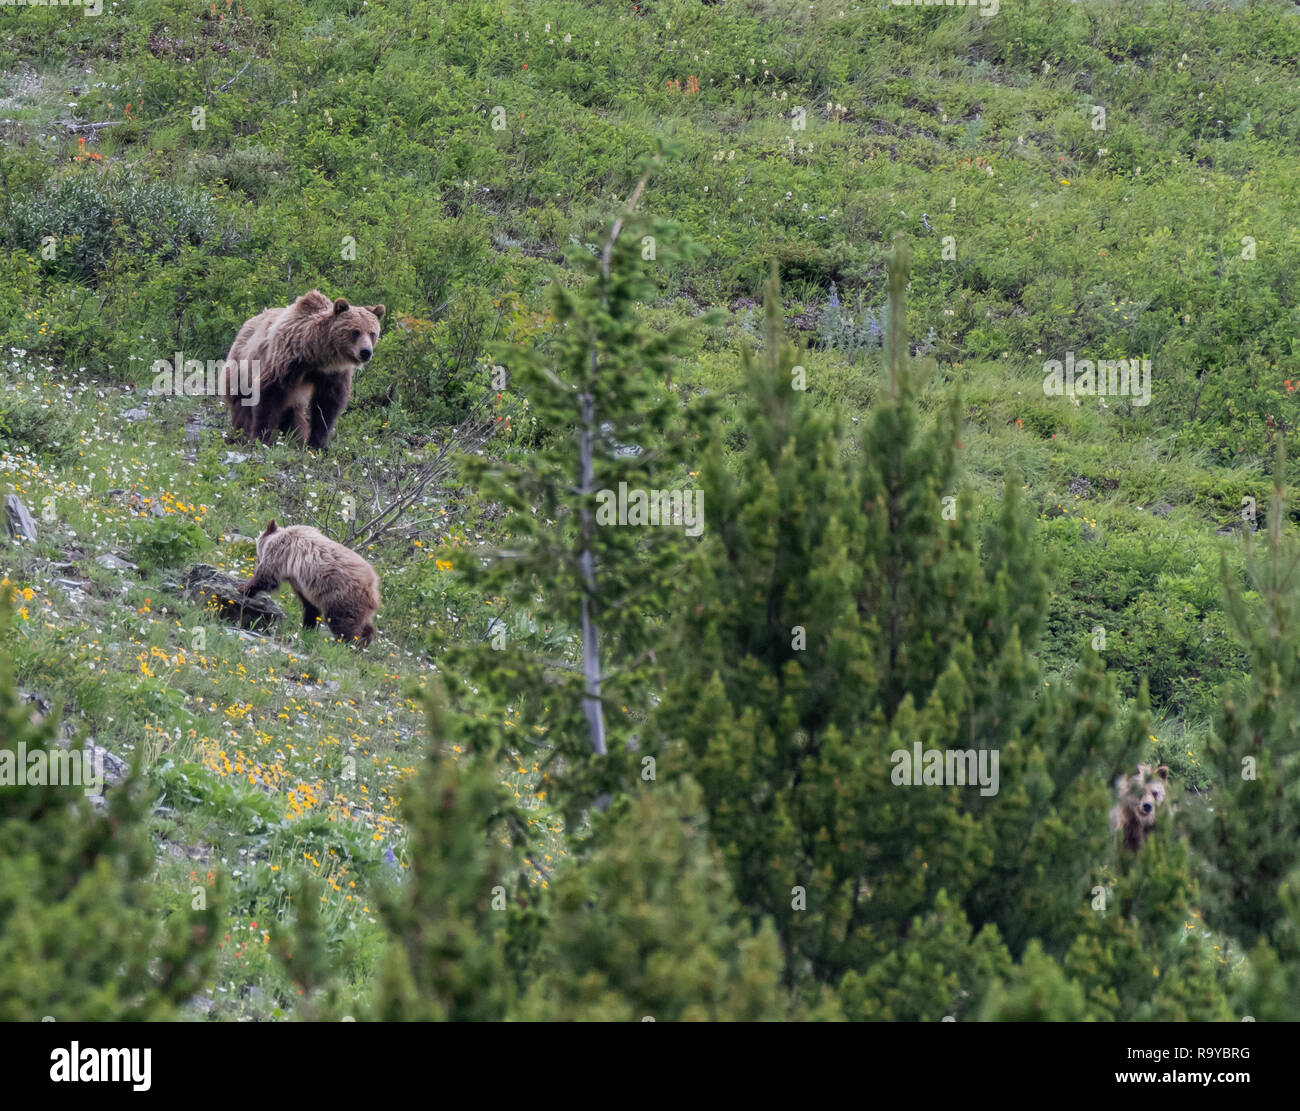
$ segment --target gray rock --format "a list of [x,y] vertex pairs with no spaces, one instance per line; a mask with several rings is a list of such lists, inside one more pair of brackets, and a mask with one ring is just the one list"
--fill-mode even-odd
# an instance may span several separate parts
[[37,538],[37,530],[34,520],[24,503],[15,495],[10,494],[5,501],[5,514],[7,531],[16,539],[34,543]]
[[122,419],[130,421],[138,421],[148,419],[149,415],[149,411],[144,408],[133,408],[124,411],[121,415]]
[[80,612],[82,608],[90,599],[88,588],[88,583],[75,580],[63,579],[57,579],[52,582],[62,591],[67,601],[76,611]]
[[184,577],[184,597],[216,610],[218,616],[245,629],[267,629],[277,627],[285,616],[284,611],[266,594],[247,596],[241,592],[242,582],[210,565],[199,564],[187,570]]
[[100,566],[106,569],[120,571],[128,571],[137,569],[137,565],[110,553],[97,557],[95,562]]
[[130,767],[119,757],[88,739],[83,745],[83,751],[89,755],[97,768],[102,767],[104,780],[104,790],[122,784],[129,777]]
[[231,466],[239,465],[247,462],[250,457],[248,454],[228,451],[224,456],[222,461],[224,465]]

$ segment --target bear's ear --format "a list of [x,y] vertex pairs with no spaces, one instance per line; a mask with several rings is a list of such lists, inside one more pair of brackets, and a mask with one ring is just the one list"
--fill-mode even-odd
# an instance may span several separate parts
[[275,520],[271,519],[268,523],[264,531],[263,536],[268,535],[278,531],[278,526]]
[[1151,773],[1151,769],[1149,765],[1145,764],[1139,764],[1137,768],[1139,779],[1145,779],[1149,777]]
[[333,304],[333,311],[336,315],[347,311],[351,308],[349,304],[344,298],[337,298]]
[[1160,765],[1156,770],[1155,774],[1159,776],[1162,780],[1167,781],[1169,773],[1168,767],[1164,765]]
[[370,306],[369,310],[377,319],[381,321],[384,319],[386,312],[386,308],[384,304],[377,304],[379,305]]

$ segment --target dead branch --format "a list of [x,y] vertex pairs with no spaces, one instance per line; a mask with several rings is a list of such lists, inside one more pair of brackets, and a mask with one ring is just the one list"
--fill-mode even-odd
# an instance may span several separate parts
[[253,58],[251,57],[244,65],[237,74],[225,82],[218,86],[217,91],[218,93],[226,91],[239,79],[248,68]]
[[376,540],[391,530],[431,484],[449,473],[456,462],[452,453],[466,446],[480,446],[493,436],[494,424],[483,426],[479,420],[479,415],[494,395],[490,392],[483,396],[453,435],[446,440],[434,458],[417,469],[407,487],[364,523],[351,525],[345,543],[354,548]]
[[74,133],[96,133],[100,130],[119,125],[127,121],[80,122],[68,119],[54,121],[60,126]]

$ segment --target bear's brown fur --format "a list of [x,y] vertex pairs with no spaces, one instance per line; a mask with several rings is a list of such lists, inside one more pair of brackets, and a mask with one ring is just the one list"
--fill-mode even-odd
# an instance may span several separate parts
[[1137,775],[1119,776],[1114,784],[1118,801],[1110,813],[1112,835],[1122,829],[1124,847],[1135,852],[1141,847],[1155,823],[1157,811],[1166,798],[1169,769],[1163,764],[1153,770],[1148,764],[1139,764]]
[[309,526],[296,525],[282,528],[272,519],[257,541],[257,559],[253,577],[240,588],[248,595],[275,589],[283,581],[289,581],[303,606],[303,628],[311,630],[322,615],[336,637],[348,640],[356,639],[362,646],[368,646],[376,633],[373,621],[380,603],[378,577],[372,566],[361,556]]
[[[294,431],[302,442],[315,449],[326,446],[337,420],[350,399],[354,369],[371,359],[386,306],[354,307],[342,298],[332,301],[314,289],[286,307],[268,308],[245,322],[237,334],[225,364],[225,394],[235,428],[249,437],[270,444],[279,431]],[[255,361],[260,391],[255,404],[247,404],[238,391],[240,362]]]

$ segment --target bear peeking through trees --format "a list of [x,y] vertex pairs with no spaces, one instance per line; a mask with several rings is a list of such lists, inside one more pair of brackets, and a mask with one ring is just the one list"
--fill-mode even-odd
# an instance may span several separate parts
[[373,621],[379,605],[379,579],[372,566],[361,556],[309,526],[295,525],[280,529],[273,518],[257,540],[257,560],[252,578],[240,588],[247,596],[274,589],[287,579],[303,605],[303,629],[312,629],[322,615],[335,636],[369,646],[376,632]]
[[[386,310],[384,304],[355,308],[342,298],[332,301],[314,289],[285,307],[268,308],[245,322],[237,334],[224,366],[223,388],[235,427],[251,439],[270,444],[278,432],[294,431],[305,445],[318,449],[326,446],[337,420],[350,399],[354,369],[371,359]],[[241,362],[252,362],[260,389],[246,398],[240,395],[238,369]]]
[[1123,847],[1135,852],[1141,847],[1155,823],[1157,811],[1166,798],[1169,769],[1163,764],[1153,770],[1148,764],[1139,764],[1136,775],[1118,776],[1115,785],[1118,802],[1110,812],[1111,834],[1123,829]]

